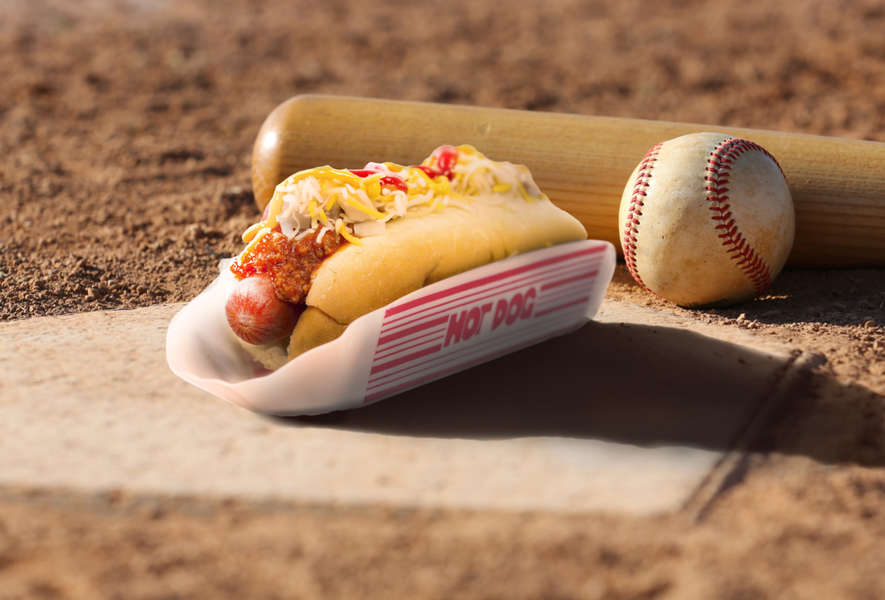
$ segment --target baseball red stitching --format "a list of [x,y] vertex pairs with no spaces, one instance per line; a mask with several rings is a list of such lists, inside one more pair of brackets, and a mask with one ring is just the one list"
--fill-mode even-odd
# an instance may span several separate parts
[[727,253],[750,280],[757,294],[767,289],[771,282],[770,270],[763,259],[752,249],[735,222],[729,203],[728,186],[731,169],[737,158],[746,152],[757,151],[771,159],[780,170],[780,165],[773,156],[760,146],[745,139],[729,137],[719,143],[710,154],[705,171],[705,191],[720,240]]
[[650,181],[653,167],[663,143],[658,143],[650,148],[640,164],[634,185],[629,208],[626,219],[622,242],[624,256],[627,268],[636,281],[648,290],[638,273],[636,261],[639,219],[642,215],[642,210]]

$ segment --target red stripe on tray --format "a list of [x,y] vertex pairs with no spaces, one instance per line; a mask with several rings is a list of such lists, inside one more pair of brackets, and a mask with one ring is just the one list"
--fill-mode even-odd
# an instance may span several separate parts
[[535,317],[540,317],[555,311],[579,304],[587,302],[589,300],[589,296],[585,296],[576,300],[550,308],[546,309],[535,314]]
[[370,372],[371,375],[397,366],[437,352],[442,348],[442,344],[437,344],[430,347],[404,356],[390,361],[373,366]]
[[469,368],[497,358],[503,355],[529,346],[548,337],[553,337],[569,330],[573,326],[569,326],[536,337],[517,346],[500,349],[476,358],[468,360],[443,370],[432,372],[426,375],[405,382],[390,388],[377,391],[365,396],[364,403],[368,403],[400,392]]
[[546,331],[557,328],[564,323],[575,324],[574,317],[567,311],[537,319],[533,317],[529,323],[512,331],[497,335],[488,336],[476,342],[467,342],[467,346],[447,348],[436,355],[399,366],[389,371],[371,376],[367,383],[367,392],[375,388],[387,386],[394,381],[412,377],[426,371],[436,365],[443,365],[487,350],[488,346],[511,347],[512,340],[518,341],[538,331]]
[[556,305],[578,299],[580,296],[587,296],[590,290],[588,285],[573,284],[565,287],[554,289],[540,295],[534,309],[536,314]]
[[443,316],[433,320],[424,322],[400,331],[388,335],[384,337],[379,338],[378,343],[378,347],[406,336],[447,322],[448,320],[448,316]]
[[399,353],[419,346],[425,344],[442,340],[444,337],[443,329],[433,330],[423,335],[403,341],[383,349],[377,349],[373,358],[375,362]]
[[[532,274],[525,277],[503,282],[498,285],[479,290],[438,304],[432,307],[427,307],[409,315],[404,315],[391,319],[386,318],[382,326],[382,333],[416,322],[424,318],[474,302],[478,302],[487,298],[526,286],[537,284],[548,279],[556,277],[571,271],[582,271],[591,265],[589,264],[566,265],[559,270],[552,273]],[[432,313],[424,313],[435,309],[440,309]],[[486,296],[476,297],[481,294]],[[594,270],[593,274],[599,272]],[[460,302],[452,305],[453,302]]]
[[598,274],[598,269],[590,272],[564,279],[542,285],[541,291],[543,291],[584,279],[591,278]]
[[432,301],[449,296],[519,274],[561,262],[580,256],[591,255],[601,252],[605,249],[605,245],[601,245],[571,253],[553,257],[506,271],[454,286],[426,296],[412,300],[386,310],[385,317],[391,316]]
[[[421,356],[409,356],[408,360],[402,361],[393,368],[374,373],[369,379],[367,391],[379,386],[387,385],[392,379],[400,379],[414,375],[415,369],[422,370],[436,362],[442,364],[476,352],[486,346],[504,343],[509,338],[526,336],[532,330],[542,327],[548,328],[555,325],[557,320],[537,323],[557,314],[565,315],[570,312],[562,309],[573,308],[580,308],[590,299],[587,295],[576,299],[574,294],[584,290],[570,289],[577,287],[573,285],[560,290],[545,302],[540,303],[537,310],[530,319],[532,324],[517,328],[509,333],[488,335],[478,339],[458,345],[457,349],[450,348],[427,358]],[[437,328],[422,336],[405,340],[399,344],[377,351],[373,363],[392,357],[414,348],[443,340],[443,328]],[[556,301],[560,303],[551,307]]]

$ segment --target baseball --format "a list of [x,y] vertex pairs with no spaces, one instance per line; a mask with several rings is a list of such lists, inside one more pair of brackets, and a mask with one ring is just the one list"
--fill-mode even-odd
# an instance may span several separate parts
[[718,133],[705,132],[681,136],[653,146],[633,171],[622,194],[619,212],[619,233],[627,267],[636,281],[652,292],[681,306],[725,305],[747,300],[765,291],[782,268],[792,248],[795,225],[794,207],[785,177],[777,161],[762,147],[750,141]]

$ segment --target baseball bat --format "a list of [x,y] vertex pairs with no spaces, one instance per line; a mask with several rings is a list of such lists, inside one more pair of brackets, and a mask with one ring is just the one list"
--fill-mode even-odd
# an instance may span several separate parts
[[885,143],[743,128],[401,101],[303,94],[283,102],[266,118],[255,141],[252,158],[252,178],[255,201],[262,210],[277,183],[295,171],[326,164],[338,167],[360,167],[369,161],[388,161],[415,165],[439,144],[471,144],[490,157],[528,165],[539,186],[555,204],[577,217],[585,226],[590,238],[610,241],[620,248],[617,221],[621,194],[632,170],[653,144],[691,132],[716,131],[749,139],[763,146],[778,159],[787,178],[796,210],[796,237],[788,264],[795,266],[885,266]]

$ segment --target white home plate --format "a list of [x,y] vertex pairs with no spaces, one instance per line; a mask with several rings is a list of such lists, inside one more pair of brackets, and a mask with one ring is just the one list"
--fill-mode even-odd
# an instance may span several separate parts
[[180,305],[25,320],[0,324],[0,484],[175,494],[224,495],[301,501],[563,511],[603,510],[642,513],[678,510],[693,498],[710,473],[768,403],[780,378],[792,367],[791,354],[777,350],[758,351],[743,345],[692,332],[673,315],[607,300],[598,319],[578,331],[358,410],[287,420],[262,417],[208,395],[175,377],[165,364],[164,341],[167,324]]

